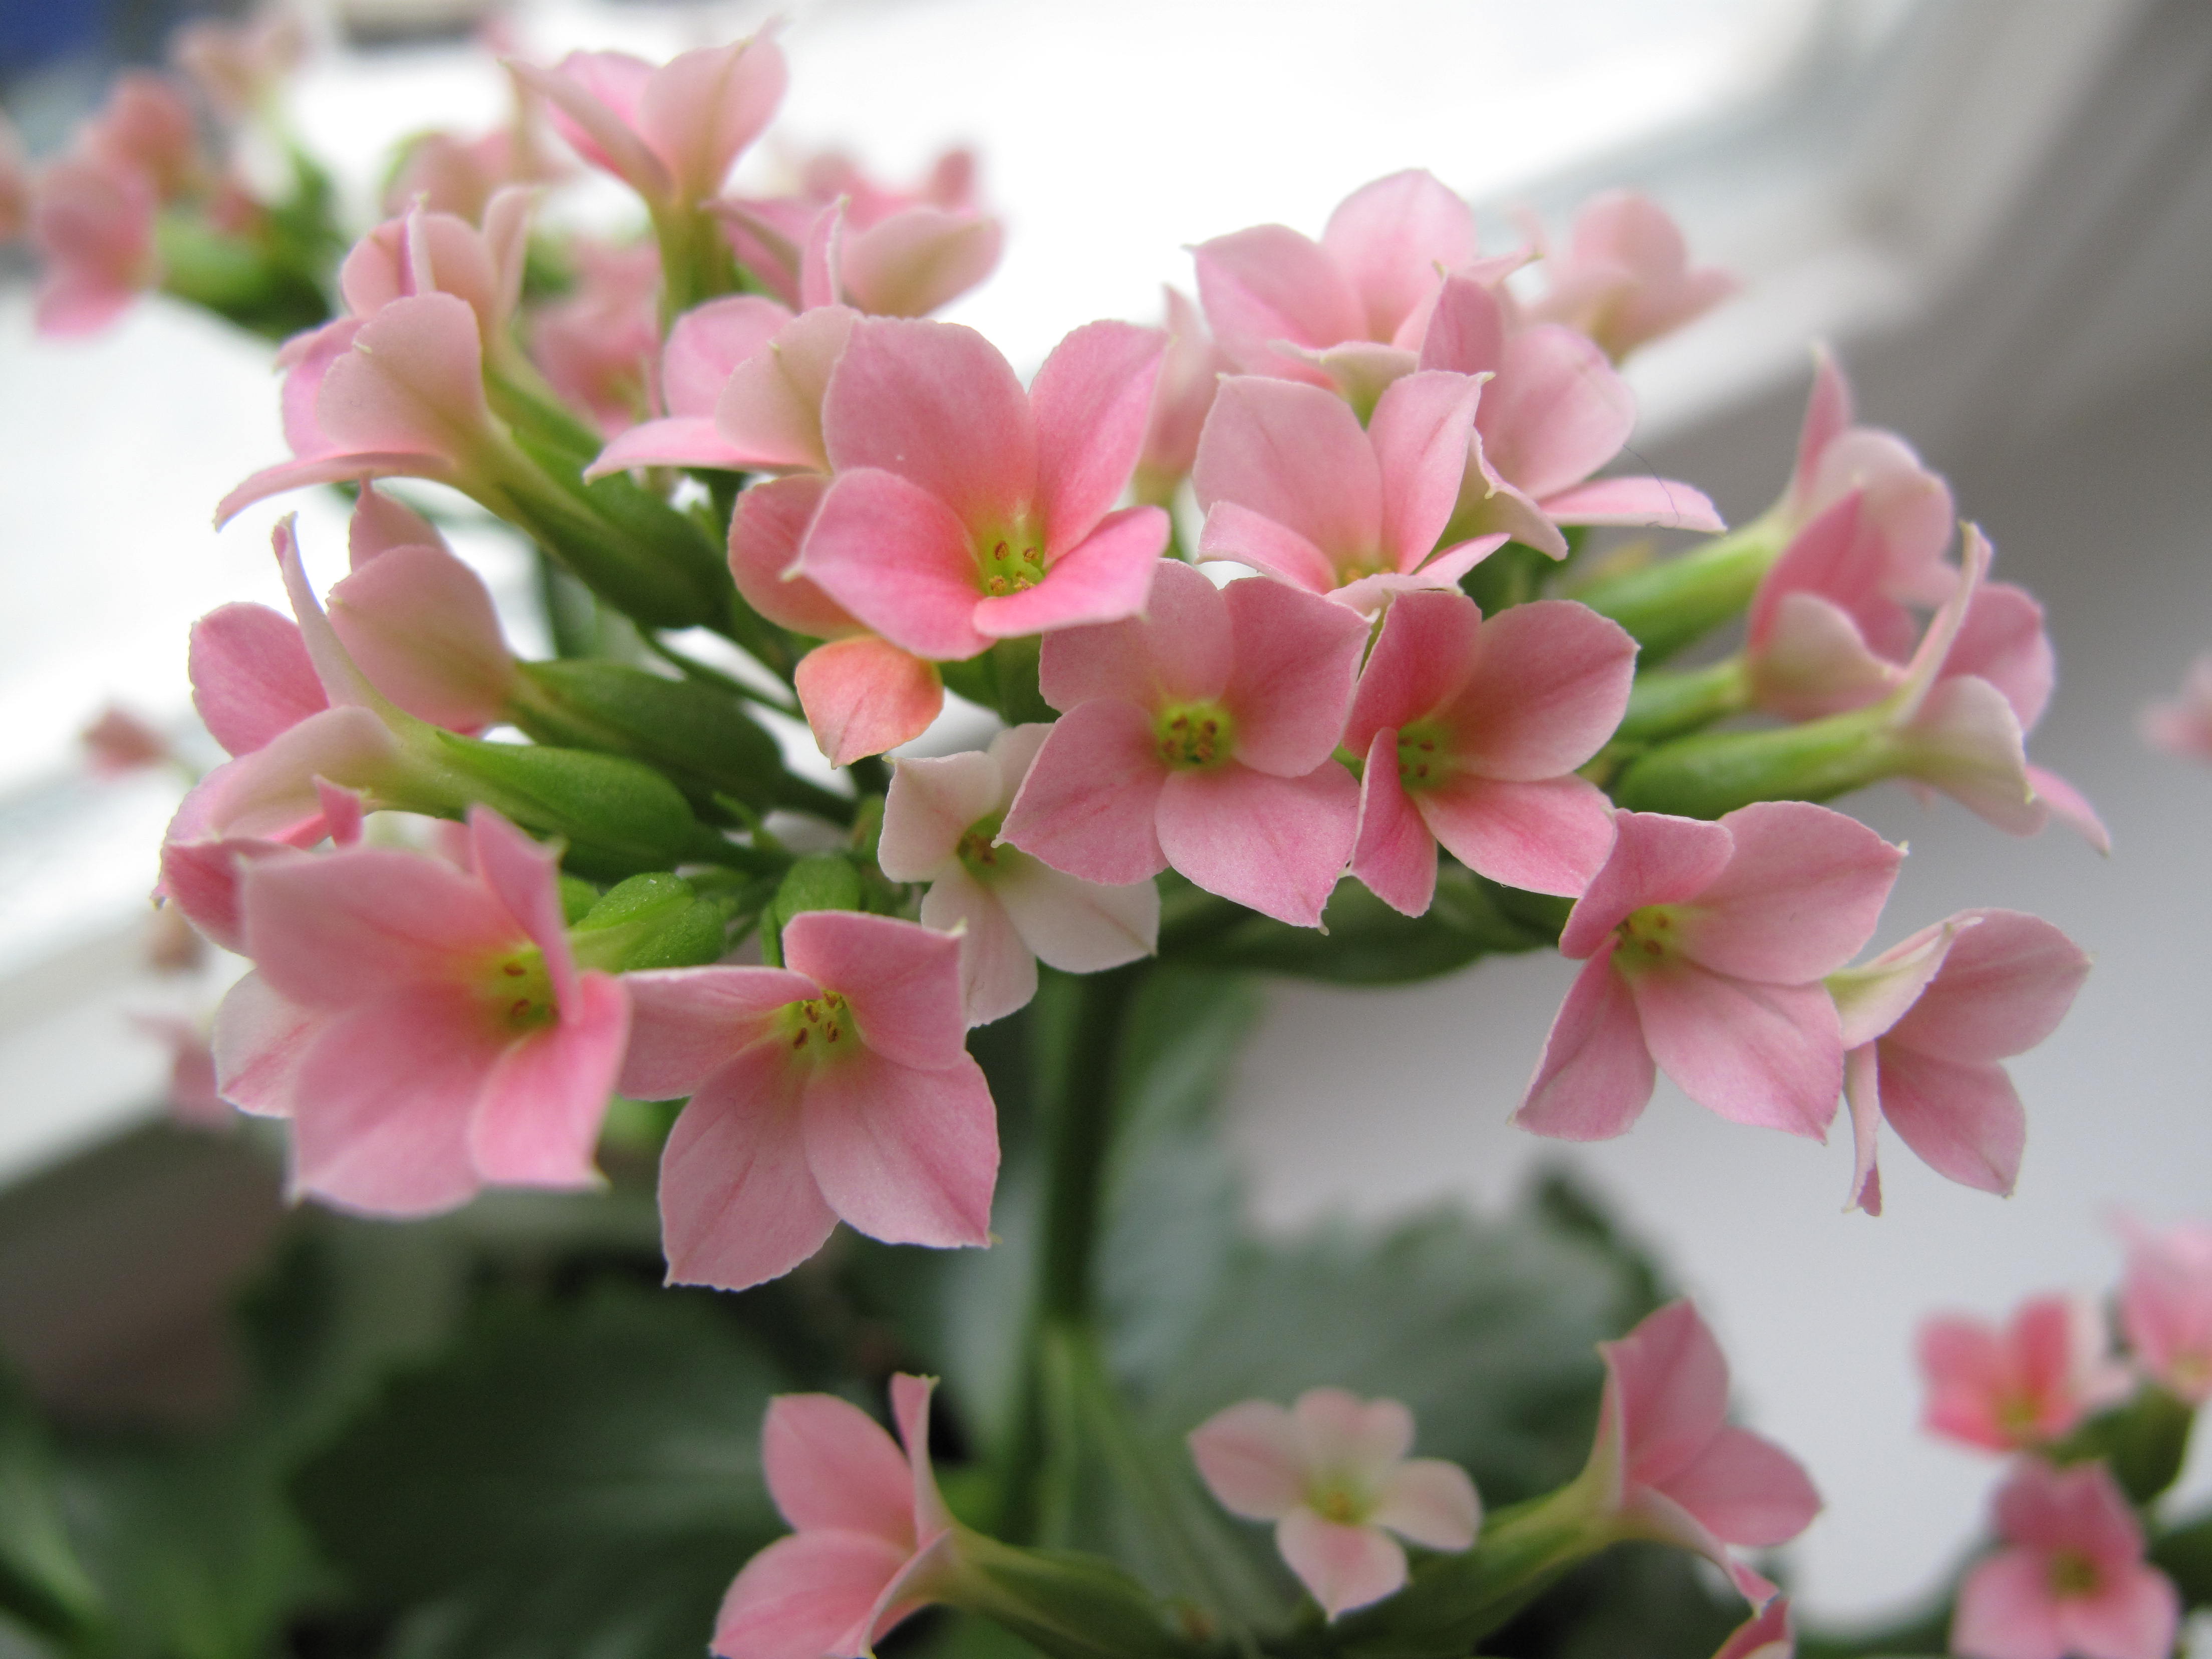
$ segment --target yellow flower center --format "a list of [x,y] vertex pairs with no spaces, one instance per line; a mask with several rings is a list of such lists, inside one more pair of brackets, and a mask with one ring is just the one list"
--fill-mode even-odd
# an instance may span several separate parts
[[858,1048],[850,1011],[846,1000],[836,991],[825,991],[819,997],[788,1003],[780,1011],[787,1044],[792,1051],[818,1059]]
[[1173,705],[1160,713],[1155,722],[1157,749],[1162,762],[1172,768],[1183,770],[1206,769],[1226,763],[1233,750],[1234,726],[1230,714],[1218,704],[1208,702]]

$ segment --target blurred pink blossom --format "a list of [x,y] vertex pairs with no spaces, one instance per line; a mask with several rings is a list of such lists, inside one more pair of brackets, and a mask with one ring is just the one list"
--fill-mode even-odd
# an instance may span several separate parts
[[2124,1398],[2132,1388],[2127,1371],[2112,1360],[2103,1315],[2084,1298],[2057,1293],[2029,1297],[2001,1328],[1966,1315],[1929,1317],[1919,1327],[1917,1360],[1927,1389],[1922,1422],[1926,1431],[1983,1449],[2001,1453],[2040,1448],[2062,1439],[2089,1413]]
[[1996,1528],[2005,1547],[1970,1571],[1960,1587],[1951,1634],[1951,1651],[1967,1659],[2164,1659],[2174,1648],[2180,1605],[2172,1582],[2145,1561],[2142,1527],[2103,1462],[2080,1463],[2059,1470],[2032,1457],[2020,1462],[1994,1501]]
[[1612,190],[1593,198],[1577,213],[1565,251],[1548,252],[1540,267],[1549,281],[1545,293],[1526,307],[1530,321],[1562,323],[1590,337],[1616,362],[1638,347],[1685,325],[1739,291],[1741,283],[1730,273],[1714,268],[1690,268],[1686,241],[1674,220],[1651,199],[1630,190]]

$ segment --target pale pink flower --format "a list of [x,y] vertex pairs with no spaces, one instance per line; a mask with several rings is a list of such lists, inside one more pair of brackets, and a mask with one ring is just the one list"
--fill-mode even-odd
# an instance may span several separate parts
[[1194,465],[1200,440],[1222,374],[1232,372],[1232,365],[1212,337],[1196,307],[1179,289],[1165,288],[1168,344],[1133,481],[1133,493],[1141,501],[1167,507]]
[[572,52],[552,69],[511,62],[512,72],[550,101],[554,125],[562,138],[587,162],[623,179],[657,212],[697,206],[718,194],[738,157],[763,131],[783,97],[787,67],[769,29],[729,45],[684,52],[661,67],[619,52]]
[[1153,506],[1112,511],[1133,469],[1165,341],[1159,333],[1112,321],[1086,325],[1060,342],[1025,392],[1003,357],[973,330],[933,322],[878,319],[855,323],[823,401],[823,434],[835,476],[807,533],[800,563],[805,574],[860,622],[898,646],[932,660],[966,659],[1005,638],[1128,617],[1142,609],[1170,530],[1166,514]]
[[85,750],[93,772],[102,776],[113,776],[173,762],[175,758],[167,738],[137,713],[118,704],[110,704],[79,733],[79,740]]
[[1451,373],[1415,373],[1394,381],[1379,397],[1366,429],[1344,400],[1328,391],[1291,380],[1243,374],[1222,380],[1199,444],[1192,477],[1198,501],[1207,515],[1200,544],[1200,558],[1232,560],[1372,616],[1396,592],[1455,588],[1460,577],[1507,539],[1502,532],[1438,547],[1459,495],[1482,384],[1473,377]]
[[282,3],[264,6],[241,20],[201,18],[177,30],[170,40],[170,58],[192,78],[215,109],[234,121],[263,110],[284,80],[305,58],[309,43],[300,15]]
[[1802,801],[1747,805],[1712,823],[1657,814],[1620,812],[1612,853],[1569,916],[1559,943],[1564,956],[1587,961],[1555,1020],[1516,1121],[1536,1133],[1571,1139],[1597,1139],[1626,1132],[1648,1100],[1659,1067],[1693,1100],[1733,1121],[1822,1139],[1844,1080],[1839,1016],[1821,979],[1844,964],[1870,936],[1904,854],[1862,823]]
[[2146,742],[2182,759],[2212,760],[2212,653],[2204,653],[2193,659],[2183,684],[2174,699],[2147,705],[2140,716],[2141,732]]
[[[481,337],[489,349],[503,343],[522,286],[532,199],[530,191],[516,189],[500,191],[485,208],[482,228],[466,218],[416,204],[378,225],[352,246],[339,270],[339,289],[349,318],[369,319],[394,300],[443,292],[465,300],[475,313]],[[288,375],[286,392],[288,417],[297,393]]]
[[1475,438],[1452,521],[1456,534],[1504,534],[1558,558],[1568,550],[1560,526],[1633,524],[1717,533],[1726,527],[1708,497],[1684,483],[1647,476],[1592,477],[1621,453],[1635,426],[1634,397],[1598,347],[1584,336],[1556,323],[1513,330],[1495,289],[1478,275],[1458,272],[1443,283],[1419,342],[1419,368],[1490,377],[1475,414]]
[[2172,1650],[2179,1624],[2179,1600],[2170,1580],[2145,1561],[2142,1528],[2105,1464],[2095,1462],[2056,1469],[2035,1458],[2020,1461],[1994,1502],[1996,1528],[2007,1547],[1974,1567],[1961,1585],[1951,1633],[1951,1652],[1972,1659],[2162,1659]]
[[1367,629],[1356,612],[1276,581],[1250,577],[1218,589],[1189,566],[1162,561],[1146,616],[1117,623],[1048,635],[1041,656],[1042,696],[1061,712],[1006,817],[1002,838],[1073,876],[1111,885],[1147,879],[1171,866],[1200,886],[1292,925],[1315,927],[1352,848],[1359,788],[1332,756],[1340,736]]
[[1457,1553],[1472,1547],[1480,1523],[1480,1502],[1473,1482],[1461,1466],[1441,1459],[1409,1457],[1415,1427],[1409,1410],[1394,1399],[1364,1400],[1337,1388],[1305,1390],[1289,1410],[1267,1401],[1249,1400],[1223,1409],[1189,1433],[1187,1443],[1208,1490],[1225,1508],[1244,1519],[1274,1522],[1276,1543],[1284,1559],[1328,1618],[1391,1595],[1407,1582],[1408,1563],[1400,1537],[1431,1550]]
[[2124,1220],[2129,1256],[2118,1297],[2121,1327],[2135,1362],[2172,1395],[2194,1406],[2212,1398],[2212,1227],[2186,1223],[2160,1231]]
[[2046,1446],[2063,1437],[2088,1414],[2124,1397],[2131,1386],[2125,1370],[2112,1361],[2103,1316],[2093,1304],[2077,1296],[2049,1294],[2029,1297],[2002,1328],[1963,1314],[1933,1316],[1922,1322],[1917,1340],[1917,1361],[1927,1390],[1921,1422],[1926,1431],[2000,1454]]
[[38,173],[32,185],[28,230],[43,266],[33,316],[40,332],[55,337],[92,333],[109,324],[141,294],[157,285],[161,270],[153,240],[158,204],[155,186],[141,172],[84,155],[70,155],[53,161]]
[[866,1413],[836,1395],[782,1395],[771,1401],[763,1428],[763,1467],[770,1493],[795,1533],[769,1546],[745,1565],[722,1601],[710,1648],[721,1659],[862,1659],[891,1629],[929,1601],[957,1544],[956,1526],[939,1494],[928,1450],[929,1402],[934,1380],[901,1374],[890,1379],[892,1405],[904,1451]]
[[884,874],[896,882],[929,882],[919,914],[924,926],[960,934],[963,1002],[970,1024],[988,1024],[1026,1005],[1037,991],[1037,960],[1067,973],[1091,973],[1133,961],[1156,949],[1160,896],[1150,879],[1109,887],[1059,872],[996,836],[1050,726],[1033,723],[1002,732],[985,750],[898,762],[886,799],[877,857]]
[[232,1107],[222,1098],[216,1085],[216,1063],[207,1033],[195,1022],[170,1015],[133,1013],[130,1022],[143,1036],[165,1048],[170,1058],[163,1101],[173,1121],[193,1128],[221,1130],[234,1127],[237,1119]]
[[1741,283],[1725,270],[1689,267],[1687,245],[1674,220],[1651,199],[1630,190],[1612,190],[1593,198],[1576,215],[1566,250],[1550,253],[1542,263],[1549,286],[1526,310],[1530,321],[1565,324],[1591,338],[1617,362],[1641,345],[1680,328],[1738,292]]
[[1486,622],[1474,601],[1457,592],[1404,592],[1391,604],[1361,677],[1342,741],[1365,761],[1352,872],[1389,904],[1412,916],[1425,913],[1434,893],[1437,842],[1477,872],[1519,888],[1578,896],[1604,862],[1613,842],[1613,810],[1600,789],[1574,774],[1612,735],[1627,703],[1638,647],[1623,629],[1576,603],[1548,599],[1512,607]]
[[1796,1651],[1788,1596],[1777,1595],[1729,1635],[1713,1659],[1793,1659]]
[[240,882],[245,943],[256,970],[224,1000],[215,1046],[224,1097],[245,1110],[292,1118],[292,1188],[351,1208],[392,1216],[428,1213],[460,1204],[487,1183],[578,1188],[596,1184],[593,1148],[625,1048],[629,1000],[613,975],[577,969],[562,917],[556,849],[533,842],[489,807],[471,812],[472,872],[425,854],[370,847],[264,858],[247,866]]
[[1676,1300],[1651,1313],[1623,1339],[1597,1345],[1607,1370],[1598,1426],[1589,1460],[1578,1480],[1621,1536],[1652,1539],[1697,1552],[1722,1568],[1747,1598],[1763,1605],[1775,1594],[1774,1586],[1731,1554],[1728,1546],[1766,1549],[1790,1541],[1807,1527],[1821,1507],[1819,1496],[1798,1462],[1768,1439],[1727,1423],[1729,1366],[1709,1328],[1689,1300]]
[[102,106],[76,135],[72,149],[77,154],[118,170],[136,172],[150,184],[157,199],[164,203],[178,199],[195,184],[204,166],[193,110],[179,85],[165,75],[134,70],[117,76]]
[[527,321],[530,355],[555,391],[571,405],[584,410],[605,434],[611,438],[630,428],[647,408],[650,373],[662,343],[657,307],[660,278],[659,249],[650,240],[624,247],[578,240],[569,245],[577,268],[575,286],[569,293],[538,308]]
[[1844,1086],[1855,1133],[1851,1203],[1874,1215],[1882,1211],[1875,1143],[1884,1120],[1931,1169],[1966,1186],[2005,1195],[2014,1188],[2025,1138],[2025,1112],[2000,1060],[2027,1051],[2047,1036],[2069,1009],[2090,966],[2087,955],[2050,923],[2012,910],[1981,909],[1965,911],[1912,935],[1869,962],[1829,976],[1828,988],[1838,1004],[1846,1049]]
[[781,1275],[822,1248],[839,1219],[884,1241],[944,1247],[986,1244],[999,1155],[994,1111],[984,1075],[965,1049],[957,940],[912,922],[849,912],[815,911],[796,915],[781,932],[784,967],[704,967],[627,975],[637,1024],[621,1087],[637,1098],[690,1097],[667,1141],[661,1164],[660,1206],[670,1281],[738,1289]]
[[432,211],[453,215],[471,223],[483,223],[489,204],[505,186],[556,182],[572,175],[573,165],[555,154],[545,140],[543,97],[526,83],[507,65],[513,96],[512,112],[506,125],[467,140],[447,131],[430,131],[407,141],[386,187],[382,205],[387,216],[400,216],[418,204]]

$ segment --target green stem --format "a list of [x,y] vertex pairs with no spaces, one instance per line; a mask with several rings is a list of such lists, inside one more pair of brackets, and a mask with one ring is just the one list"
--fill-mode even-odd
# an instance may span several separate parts
[[1743,659],[1739,654],[1705,667],[1682,670],[1653,669],[1637,675],[1622,722],[1614,735],[1614,742],[1656,743],[1683,734],[1745,710],[1751,705]]
[[804,718],[796,702],[767,693],[720,670],[696,659],[671,646],[647,629],[640,631],[647,648],[679,670],[686,677],[713,686],[738,698],[748,700],[793,719]]
[[1756,732],[1697,733],[1654,748],[1628,767],[1612,790],[1617,805],[1630,810],[1712,819],[1755,801],[1772,799],[1823,801],[1907,770],[1910,752],[1888,728],[1893,715],[1887,704],[1790,726]]
[[1621,624],[1642,645],[1642,662],[1651,665],[1746,610],[1763,576],[1787,544],[1787,526],[1771,512],[1681,556],[1617,577],[1601,578],[1575,592],[1571,597]]

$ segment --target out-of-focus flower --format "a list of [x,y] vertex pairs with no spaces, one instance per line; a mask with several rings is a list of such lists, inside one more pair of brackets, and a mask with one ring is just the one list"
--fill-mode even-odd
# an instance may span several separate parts
[[1975,1567],[1961,1583],[1951,1635],[1951,1651],[1967,1659],[2163,1659],[2173,1649],[2181,1609],[2172,1583],[2145,1560],[2142,1528],[2104,1463],[2081,1463],[2059,1470],[2032,1457],[2020,1462],[1994,1501],[1996,1528],[2006,1547]]
[[160,264],[154,246],[154,225],[158,205],[155,185],[138,170],[73,154],[54,161],[39,173],[32,187],[28,229],[43,265],[34,313],[38,330],[51,336],[76,336],[100,330],[160,279]]
[[153,187],[156,199],[165,203],[181,196],[198,180],[205,165],[191,107],[179,87],[167,76],[135,70],[117,76],[102,106],[76,135],[72,151],[115,169],[137,173]]
[[576,241],[569,246],[578,270],[573,291],[538,308],[529,319],[528,334],[532,356],[555,390],[571,404],[586,411],[607,437],[630,428],[647,410],[650,373],[662,341],[655,307],[660,275],[658,247],[650,240],[624,246]]
[[78,734],[92,769],[97,775],[111,776],[171,763],[174,757],[168,739],[143,717],[121,705],[110,704]]
[[1179,289],[1165,289],[1168,344],[1147,424],[1145,439],[1132,483],[1137,500],[1166,507],[1190,471],[1219,380],[1233,367],[1212,337],[1196,307]]
[[2122,1330],[2136,1363],[2173,1395],[2194,1406],[2212,1398],[2212,1228],[2189,1223],[2157,1231],[2127,1220],[2123,1229],[2128,1247],[2127,1264],[2120,1291],[2119,1307]]
[[1643,344],[1679,329],[1739,291],[1741,283],[1730,273],[1716,268],[1690,268],[1686,243],[1674,220],[1651,199],[1632,191],[1613,189],[1595,197],[1577,214],[1565,251],[1550,252],[1540,265],[1549,282],[1545,293],[1526,307],[1531,321],[1562,323],[1590,337],[1617,362]]
[[266,5],[241,21],[204,17],[183,26],[170,39],[170,58],[190,76],[213,107],[228,119],[239,120],[263,111],[287,76],[305,59],[308,43],[302,20],[288,4]]
[[1277,1545],[1286,1562],[1328,1618],[1389,1596],[1406,1583],[1408,1563],[1400,1537],[1430,1549],[1457,1553],[1472,1547],[1480,1525],[1480,1506],[1474,1484],[1462,1467],[1442,1459],[1409,1457],[1415,1428],[1410,1411],[1395,1400],[1364,1401],[1340,1389],[1307,1389],[1288,1410],[1266,1400],[1245,1401],[1218,1413],[1190,1432],[1187,1440],[1201,1476],[1218,1502],[1245,1519],[1274,1522]]
[[215,1060],[207,1033],[195,1022],[172,1015],[132,1014],[131,1023],[145,1036],[161,1044],[169,1053],[169,1066],[163,1101],[173,1121],[195,1128],[221,1130],[234,1127],[237,1115],[218,1092]]
[[2141,714],[2141,729],[2145,742],[2184,759],[2212,760],[2212,653],[2203,653],[2194,659],[2175,698],[2147,705]]
[[2097,1307],[2081,1297],[2052,1293],[2027,1299],[2002,1328],[1965,1315],[1940,1316],[1924,1321],[1917,1334],[1917,1358],[1927,1389],[1922,1423],[1926,1431],[1984,1449],[2002,1453],[2045,1447],[2062,1438],[2089,1413],[2126,1396],[2131,1383],[2124,1369],[2112,1362],[2104,1319]]

